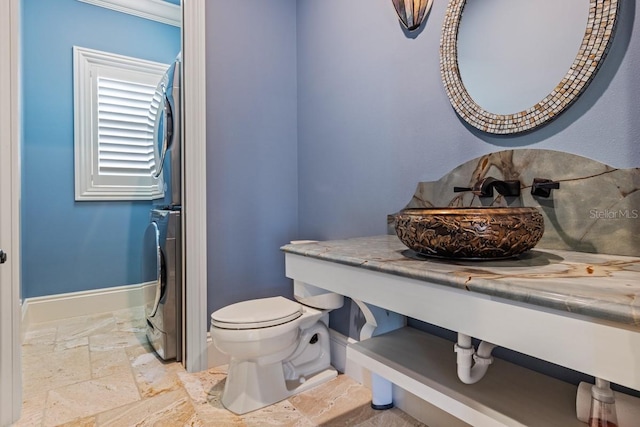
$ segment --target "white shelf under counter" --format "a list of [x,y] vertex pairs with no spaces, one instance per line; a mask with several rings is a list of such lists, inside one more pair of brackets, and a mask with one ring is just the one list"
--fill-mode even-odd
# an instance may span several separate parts
[[[465,386],[457,379],[456,358],[452,344],[420,335],[415,339],[404,338],[385,344],[385,340],[408,331],[390,332],[405,325],[397,317],[406,316],[621,385],[640,391],[640,257],[583,253],[539,248],[516,259],[484,262],[416,258],[395,236],[385,235],[284,246],[287,277],[351,298],[362,311],[366,322],[360,331],[360,343],[348,347],[349,359],[439,408],[474,426],[585,426],[575,416],[576,387],[503,361],[497,361],[479,383]],[[430,348],[444,348],[432,355]]]
[[[534,250],[529,256],[508,260],[483,263],[410,258],[405,247],[395,236],[375,236],[370,237],[285,246],[286,276],[395,313],[485,341],[636,390],[640,390],[640,283],[640,257],[631,257],[541,249]],[[386,331],[383,319],[377,319],[376,335]]]
[[575,404],[577,387],[570,384],[496,358],[484,378],[474,385],[463,384],[457,377],[456,358],[451,342],[409,327],[405,327],[391,332],[349,345],[347,349],[347,358],[475,427],[490,426],[542,426],[585,427],[576,417]]

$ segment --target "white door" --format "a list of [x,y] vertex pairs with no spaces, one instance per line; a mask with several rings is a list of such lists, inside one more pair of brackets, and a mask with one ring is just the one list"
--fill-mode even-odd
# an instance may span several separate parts
[[19,134],[18,99],[19,93],[18,74],[19,0],[0,1],[0,248],[1,252],[0,257],[0,426],[4,427],[9,425],[19,417],[21,406],[20,320],[19,259],[19,164]]

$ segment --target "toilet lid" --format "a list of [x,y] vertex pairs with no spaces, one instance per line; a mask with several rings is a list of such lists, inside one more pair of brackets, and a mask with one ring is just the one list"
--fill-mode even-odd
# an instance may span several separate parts
[[222,308],[216,311],[211,314],[211,325],[219,328],[228,329],[248,329],[263,328],[283,324],[294,320],[302,315],[302,305],[283,297],[271,297],[240,302]]

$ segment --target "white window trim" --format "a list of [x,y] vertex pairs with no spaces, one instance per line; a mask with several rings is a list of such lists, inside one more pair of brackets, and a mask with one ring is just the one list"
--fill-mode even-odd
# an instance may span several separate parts
[[[98,75],[100,68],[116,68],[133,72],[158,73],[158,80],[170,65],[74,46],[73,50],[74,60],[74,144],[75,166],[75,200],[80,201],[117,200],[149,200],[164,196],[163,182],[161,177],[148,186],[133,186],[114,183],[98,183],[93,178],[98,146],[94,134],[93,116],[92,118],[94,84],[91,74]],[[92,106],[87,108],[82,106]]]
[[98,6],[144,18],[179,27],[181,27],[181,7],[177,5],[161,0],[77,0],[79,1]]

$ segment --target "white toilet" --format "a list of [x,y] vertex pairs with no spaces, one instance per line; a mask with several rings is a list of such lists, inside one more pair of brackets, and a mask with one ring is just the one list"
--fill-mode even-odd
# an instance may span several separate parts
[[221,401],[225,407],[236,414],[243,414],[275,403],[334,378],[338,373],[330,364],[330,347],[328,326],[328,311],[343,306],[343,297],[304,283],[294,281],[294,296],[297,302],[281,297],[264,298],[240,302],[221,308],[211,314],[211,334],[215,348],[230,357],[228,374]]

